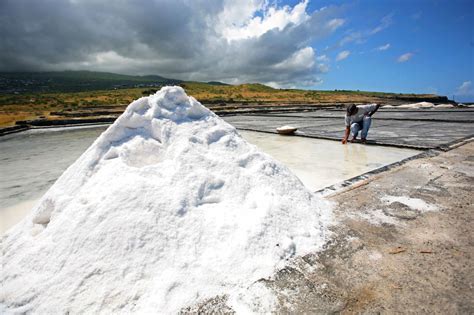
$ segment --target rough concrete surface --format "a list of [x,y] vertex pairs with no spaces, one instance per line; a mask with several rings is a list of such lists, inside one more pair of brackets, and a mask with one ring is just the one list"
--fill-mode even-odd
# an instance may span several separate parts
[[[453,150],[410,161],[389,171],[375,175],[326,197],[334,202],[334,209],[337,222],[332,228],[333,236],[323,251],[297,258],[269,279],[261,279],[277,298],[275,313],[280,314],[440,314],[474,314],[474,196],[472,192],[474,181],[474,142],[469,142]],[[226,298],[219,296],[187,309],[182,313],[230,313],[234,312],[225,304]]]
[[[434,157],[412,161],[391,171],[379,174],[358,185],[328,197],[335,202],[335,213],[339,223],[333,228],[334,238],[322,253],[305,256],[292,266],[278,272],[274,279],[264,281],[273,289],[279,300],[278,313],[377,313],[474,314],[474,206],[472,190],[474,182],[474,143],[470,143]],[[410,207],[399,201],[387,202],[386,196],[406,196],[418,202]]]

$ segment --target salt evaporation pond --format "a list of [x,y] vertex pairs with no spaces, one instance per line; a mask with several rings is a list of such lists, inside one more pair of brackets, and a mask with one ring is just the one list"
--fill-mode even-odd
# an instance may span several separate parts
[[[27,213],[69,165],[73,163],[108,126],[90,127],[58,128],[31,130],[23,133],[6,136],[0,139],[0,203],[0,233],[4,232],[24,217]],[[343,145],[334,141],[296,137],[281,136],[264,133],[245,131],[240,131],[244,138],[289,167],[311,191],[315,191],[380,167],[417,154],[420,151],[414,150],[373,146],[365,146],[357,144]]]

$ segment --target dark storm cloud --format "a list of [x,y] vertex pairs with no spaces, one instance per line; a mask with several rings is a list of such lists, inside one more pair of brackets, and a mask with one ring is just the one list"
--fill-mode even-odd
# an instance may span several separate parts
[[273,28],[257,36],[244,37],[236,40],[228,40],[222,34],[222,28],[226,27],[219,15],[231,1],[161,1],[139,0],[134,1],[64,0],[1,0],[0,5],[0,71],[16,71],[82,69],[137,74],[157,74],[184,79],[266,82],[273,82],[281,84],[292,84],[315,80],[318,73],[324,72],[324,67],[314,62],[314,51],[308,49],[310,42],[334,31],[327,23],[339,13],[337,8],[328,8],[312,13],[300,23],[288,23],[283,29]]

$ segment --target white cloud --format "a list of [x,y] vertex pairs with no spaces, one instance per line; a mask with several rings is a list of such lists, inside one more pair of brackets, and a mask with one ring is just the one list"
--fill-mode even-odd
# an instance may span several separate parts
[[317,65],[318,69],[320,73],[325,73],[329,72],[329,66],[327,64],[321,63]]
[[275,68],[280,69],[296,71],[312,68],[315,63],[315,53],[312,47],[306,47],[296,52],[288,58],[274,66]]
[[372,35],[377,33],[383,30],[392,24],[392,18],[393,14],[389,14],[389,15],[383,17],[381,20],[380,24],[374,28],[375,29],[370,30],[369,34]]
[[341,47],[351,42],[355,42],[358,44],[360,44],[364,42],[366,35],[365,36],[363,32],[358,32],[352,32],[347,35],[339,41],[338,46]]
[[[305,0],[299,3],[292,8],[286,5],[280,8],[273,6],[269,6],[263,1],[233,1],[227,1],[227,5],[219,18],[220,22],[216,31],[221,33],[227,40],[235,40],[256,37],[258,37],[273,29],[283,30],[286,26],[290,24],[298,25],[308,20],[309,16],[306,11],[308,0]],[[254,16],[257,11],[261,11],[263,16]],[[339,19],[334,19],[329,22],[341,20]],[[337,25],[337,22],[332,23]]]
[[344,25],[345,21],[344,19],[336,18],[337,19],[333,19],[328,22],[327,25],[330,30],[333,31],[337,29],[343,25]]
[[378,25],[372,29],[361,31],[353,31],[341,39],[337,45],[339,48],[349,43],[354,42],[358,44],[364,43],[369,37],[374,35],[378,33],[388,27],[393,23],[392,18],[392,14],[383,17]]
[[378,47],[377,50],[382,51],[384,51],[390,48],[391,44],[390,46],[390,43],[388,43],[384,45]]
[[346,50],[345,51],[341,51],[338,55],[337,54],[336,61],[340,61],[345,59],[350,55],[350,51]]
[[408,53],[402,54],[402,55],[398,57],[397,61],[400,63],[406,62],[407,61],[411,59],[414,55],[415,54],[410,52]]
[[317,77],[311,80],[302,81],[301,84],[301,86],[306,87],[311,87],[322,84],[324,82],[321,78]]
[[[6,1],[0,12],[0,32],[4,46],[0,51],[0,71],[94,70],[131,74],[156,74],[175,79],[206,81],[216,80],[231,83],[256,82],[275,82],[280,86],[301,86],[320,82],[319,75],[328,71],[326,56],[318,56],[310,45],[329,35],[345,23],[340,17],[342,7],[332,6],[309,12],[308,1],[300,1],[294,6],[283,6],[272,0],[205,0],[145,1],[147,5],[139,5],[133,0],[111,1],[105,8],[102,0],[79,0],[74,2],[61,0],[36,1],[24,0]],[[48,12],[47,16],[37,12]]]
[[317,55],[316,60],[320,62],[326,63],[330,61],[329,57],[327,57],[324,53],[323,55],[318,56]]
[[472,82],[470,81],[465,81],[457,88],[456,95],[469,95],[474,94],[474,92],[472,89]]

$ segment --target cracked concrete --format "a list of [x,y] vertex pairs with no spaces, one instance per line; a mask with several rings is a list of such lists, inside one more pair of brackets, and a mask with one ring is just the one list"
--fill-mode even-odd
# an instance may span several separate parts
[[[287,313],[393,313],[470,314],[474,313],[474,232],[472,228],[474,221],[474,206],[472,190],[474,182],[474,142],[434,157],[411,161],[401,167],[372,177],[367,184],[356,189],[340,192],[328,198],[335,202],[336,215],[339,222],[334,228],[335,236],[325,250],[309,260],[301,259],[315,269],[307,271],[303,268],[280,271],[269,283],[280,301],[278,312]],[[423,211],[400,202],[388,204],[382,200],[386,195],[405,196],[438,207],[437,211]],[[375,220],[370,215],[380,209],[391,218],[385,221]],[[357,216],[367,212],[370,216]]]

